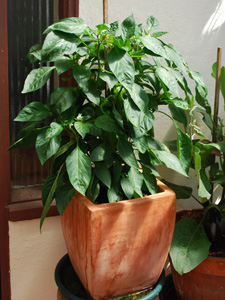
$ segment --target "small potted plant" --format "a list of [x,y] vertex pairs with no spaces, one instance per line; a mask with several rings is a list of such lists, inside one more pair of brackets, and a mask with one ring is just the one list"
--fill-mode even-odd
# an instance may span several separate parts
[[[193,145],[193,153],[192,166],[195,170],[198,183],[198,196],[191,195],[202,205],[202,210],[181,212],[177,216],[179,221],[176,224],[172,245],[170,251],[170,255],[172,263],[172,272],[178,298],[183,300],[200,299],[224,299],[225,291],[225,142],[224,119],[218,117],[218,108],[214,110],[214,118],[209,104],[205,102],[204,107],[200,109],[193,103],[190,113],[190,135]],[[208,129],[204,133],[197,128],[195,122],[194,113],[203,115],[203,119]],[[218,86],[224,99],[225,99],[225,67],[221,67],[221,82]],[[212,66],[212,76],[216,78],[217,63]],[[207,138],[209,132],[211,132],[211,139]]]
[[[54,198],[59,212],[62,216],[62,225],[68,251],[72,263],[82,282],[94,299],[103,299],[139,290],[155,284],[163,268],[169,249],[174,229],[176,208],[174,192],[157,179],[160,175],[155,167],[163,164],[186,177],[191,163],[192,143],[187,133],[187,121],[185,110],[189,109],[193,95],[188,86],[188,78],[193,80],[202,100],[207,96],[199,73],[191,71],[178,51],[170,44],[163,42],[161,38],[166,32],[156,31],[159,22],[151,15],[144,26],[136,23],[132,14],[121,23],[101,24],[92,29],[79,18],[69,18],[61,20],[48,27],[44,33],[47,34],[43,45],[33,45],[27,57],[31,62],[38,60],[43,65],[39,68],[32,70],[25,80],[23,93],[29,93],[42,87],[54,72],[64,80],[75,79],[76,85],[56,88],[51,94],[48,104],[33,101],[21,110],[15,121],[26,123],[11,148],[35,145],[37,154],[42,164],[51,159],[51,171],[43,186],[42,199],[44,207],[41,219],[41,227],[51,204]],[[176,127],[178,157],[169,150],[167,146],[154,136],[154,124],[155,114],[164,113],[159,110],[162,105],[169,108],[167,115]]]

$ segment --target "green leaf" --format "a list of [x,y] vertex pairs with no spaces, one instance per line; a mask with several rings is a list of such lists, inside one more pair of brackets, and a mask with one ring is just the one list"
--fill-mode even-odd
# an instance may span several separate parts
[[60,147],[61,141],[61,137],[60,135],[63,129],[61,125],[54,122],[50,123],[50,127],[42,131],[41,132],[37,137],[35,146],[36,148],[37,154],[42,165],[58,151]]
[[154,30],[158,28],[159,24],[158,20],[153,16],[149,16],[147,19],[147,30],[149,31]]
[[155,38],[151,36],[145,36],[140,38],[141,41],[146,48],[155,54],[165,58],[167,58],[167,55],[164,47],[162,42],[156,38]]
[[216,175],[212,181],[214,183],[222,184],[225,185],[225,175],[217,175],[217,177]]
[[183,110],[189,110],[190,108],[190,107],[187,101],[184,100],[180,98],[175,97],[177,98],[173,98],[172,101],[174,105],[178,108],[179,108]]
[[207,258],[209,251],[210,245],[211,245],[208,239],[203,226],[198,224],[195,220],[188,218],[184,218],[177,222],[176,224],[171,247],[170,251],[170,255],[172,260],[173,265],[176,271],[181,275],[190,271],[200,264],[203,260]]
[[158,159],[163,163],[169,168],[185,176],[189,176],[183,168],[179,160],[175,155],[171,153],[166,151],[156,150],[150,150],[153,152],[157,159]]
[[80,135],[81,135],[83,139],[85,138],[86,134],[88,134],[96,136],[100,136],[102,135],[102,131],[97,126],[96,127],[94,123],[90,122],[82,122],[78,121],[74,123],[75,128]]
[[44,86],[50,77],[52,72],[55,68],[54,66],[52,67],[41,67],[37,69],[32,70],[28,75],[25,81],[22,93],[25,93],[32,92],[39,89],[43,86]]
[[40,44],[37,44],[33,45],[30,49],[28,54],[26,58],[26,62],[29,62],[31,64],[38,60],[40,61],[41,59],[41,53],[42,45]]
[[198,180],[199,180],[199,184],[198,193],[199,197],[209,199],[211,198],[211,194],[210,193],[211,189],[211,185],[209,180],[207,176],[205,171],[201,169],[199,173]]
[[68,57],[62,57],[59,59],[55,60],[55,65],[57,72],[58,75],[60,75],[66,71],[73,68],[74,64],[74,60]]
[[184,72],[186,71],[184,65],[184,61],[181,55],[173,48],[171,47],[173,46],[167,45],[167,47],[165,47],[166,52],[168,57],[176,66],[180,71]]
[[52,31],[59,31],[78,35],[84,33],[88,26],[86,25],[82,19],[75,17],[71,17],[69,18],[63,19],[49,26],[44,32],[44,34],[48,33]]
[[113,170],[114,182],[118,183],[118,181],[119,181],[122,170],[122,166],[120,161],[118,160],[117,159],[113,168]]
[[194,111],[197,112],[201,113],[203,115],[203,119],[202,119],[204,122],[209,128],[211,131],[213,128],[213,122],[210,114],[209,114],[203,109],[199,107],[196,107]]
[[96,118],[95,123],[96,126],[102,129],[107,132],[113,132],[117,133],[121,132],[121,130],[116,121],[109,116],[107,115],[103,115]]
[[149,99],[147,94],[144,89],[139,86],[138,84],[134,83],[132,89],[130,93],[130,96],[134,102],[140,110],[141,111],[145,113],[148,107],[148,105]]
[[117,82],[117,80],[115,76],[111,74],[104,72],[100,72],[100,78],[108,84],[110,90],[114,87]]
[[60,114],[62,113],[71,107],[77,99],[75,98],[75,94],[76,88],[72,87],[59,87],[54,90],[51,95],[51,99],[50,104],[54,107],[58,114]]
[[94,162],[103,161],[107,159],[111,156],[112,152],[110,148],[106,143],[103,143],[101,144],[95,148],[93,150],[90,155],[90,159]]
[[176,106],[176,105],[172,103],[171,102],[168,106],[169,109],[174,120],[175,120],[185,125],[184,126],[186,129],[187,127],[187,117],[184,110],[183,109]]
[[176,128],[177,132],[177,147],[178,157],[183,168],[187,174],[189,173],[189,169],[191,164],[193,150],[192,149],[192,142],[188,135],[186,135],[183,131],[179,129],[178,125]]
[[65,55],[73,54],[77,49],[77,44],[80,44],[79,39],[75,36],[70,34],[57,32],[50,32],[47,36],[43,44],[41,55],[42,55],[42,61],[54,61],[58,59],[63,57]]
[[121,186],[124,193],[127,198],[127,199],[131,199],[133,195],[134,191],[133,186],[131,184],[130,180],[127,178],[122,178],[121,181]]
[[125,41],[130,39],[130,38],[134,36],[136,25],[136,23],[134,19],[133,15],[130,15],[129,17],[124,20],[121,24],[120,31],[121,29],[121,34],[124,41],[125,39]]
[[192,193],[192,188],[191,188],[187,186],[175,185],[177,184],[171,183],[169,182],[163,179],[164,180],[160,180],[163,182],[171,189],[175,192],[176,196],[176,199],[189,199],[191,197]]
[[45,204],[47,199],[55,180],[57,176],[57,173],[53,173],[55,174],[50,174],[45,181],[42,189],[42,203],[44,207]]
[[142,190],[143,180],[143,176],[138,169],[131,167],[128,173],[128,176],[132,186],[135,192],[141,197],[143,197]]
[[50,208],[51,202],[52,204],[53,199],[57,186],[58,179],[60,175],[61,170],[63,166],[63,164],[58,171],[54,181],[48,194],[48,196],[45,202],[41,217],[40,224],[40,230],[41,230],[44,220]]
[[119,190],[119,184],[114,182],[111,187],[112,188],[108,189],[107,193],[108,199],[110,203],[117,202],[122,200],[122,195],[118,192]]
[[26,122],[33,121],[31,122],[37,121],[41,121],[46,118],[50,115],[50,112],[48,108],[43,103],[39,102],[32,102],[26,106],[20,111],[18,115],[14,120],[15,121]]
[[90,80],[91,74],[92,74],[91,70],[87,66],[79,65],[75,65],[73,68],[73,75],[76,80],[78,84],[86,95],[90,101],[97,105],[99,105],[100,101],[100,90],[99,92],[96,88],[95,82]]
[[155,194],[159,191],[158,190],[156,179],[155,177],[148,168],[144,167],[143,168],[143,175],[144,181],[147,187],[149,192],[151,193],[149,194]]
[[91,178],[91,161],[89,157],[85,155],[78,145],[77,146],[66,159],[66,166],[67,172],[69,176],[69,179],[74,188],[78,191],[84,196],[89,185]]
[[66,184],[64,185],[58,189],[57,189],[55,197],[56,203],[56,205],[57,209],[61,216],[63,215],[64,211],[70,202],[75,193],[75,190],[72,185],[68,184]]
[[94,170],[95,174],[99,180],[109,188],[111,187],[111,176],[109,171],[107,167],[103,164],[101,164],[97,163],[96,165],[95,163],[95,167]]
[[130,55],[125,51],[115,46],[108,54],[108,61],[109,67],[119,82],[129,91],[131,92],[134,81],[135,72],[135,68],[134,63]]
[[43,129],[41,128],[35,128],[25,133],[23,137],[19,138],[9,147],[7,151],[9,151],[16,148],[27,147],[31,147],[35,145],[36,139],[38,135]]
[[211,114],[211,106],[208,99],[207,98],[207,93],[203,88],[202,86],[198,85],[197,85],[195,90],[196,92],[196,100],[198,104],[205,108],[207,113],[210,114]]
[[119,137],[118,142],[118,150],[121,157],[128,166],[135,168],[133,169],[138,169],[138,166],[136,158],[134,154],[132,144],[123,138]]
[[148,110],[147,110],[144,112],[140,111],[136,105],[135,105],[131,99],[125,99],[124,104],[125,113],[129,121],[143,133],[143,134],[150,130],[152,128],[154,120],[154,115]]
[[166,85],[169,90],[179,97],[179,92],[177,82],[175,77],[173,71],[170,70],[170,68],[160,67],[159,66],[156,70],[156,74],[162,82]]

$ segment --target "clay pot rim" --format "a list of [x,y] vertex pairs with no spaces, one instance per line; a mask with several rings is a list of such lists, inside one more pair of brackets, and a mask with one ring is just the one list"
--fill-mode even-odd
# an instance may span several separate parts
[[153,200],[160,200],[166,198],[170,195],[173,194],[175,198],[176,197],[175,192],[165,185],[164,183],[157,179],[157,185],[160,191],[156,194],[145,196],[141,198],[129,199],[117,202],[109,203],[94,204],[85,196],[84,196],[78,192],[76,192],[74,196],[75,198],[77,193],[78,194],[81,202],[87,207],[89,211],[105,210],[107,209],[120,208],[120,209],[126,205],[141,205],[146,202],[146,200],[152,201]]

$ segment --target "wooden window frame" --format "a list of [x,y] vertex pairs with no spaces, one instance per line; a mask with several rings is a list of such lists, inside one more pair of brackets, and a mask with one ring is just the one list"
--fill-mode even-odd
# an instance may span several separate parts
[[[16,203],[11,203],[11,187],[10,164],[10,155],[7,151],[10,143],[9,124],[9,103],[8,80],[8,49],[7,26],[7,0],[2,0],[0,3],[0,41],[1,39],[0,48],[0,87],[1,91],[0,104],[1,105],[0,112],[0,118],[1,122],[0,131],[1,144],[0,151],[0,272],[1,294],[0,299],[11,300],[10,275],[9,252],[9,221],[32,220],[30,219],[40,218],[42,209],[41,200],[25,201],[20,201]],[[72,16],[79,17],[79,0],[58,0],[59,18],[74,17]],[[48,216],[53,216],[58,215],[55,205],[52,205]]]

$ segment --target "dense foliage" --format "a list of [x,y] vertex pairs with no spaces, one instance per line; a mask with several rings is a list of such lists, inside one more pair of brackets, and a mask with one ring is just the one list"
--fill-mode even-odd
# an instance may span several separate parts
[[[225,254],[225,249],[219,245],[224,245],[225,237],[225,141],[224,118],[219,118],[218,126],[213,122],[214,118],[211,112],[211,108],[207,105],[204,110],[193,104],[189,113],[190,117],[189,125],[193,128],[195,125],[195,119],[194,114],[201,113],[204,117],[203,119],[208,129],[204,132],[198,130],[198,135],[191,133],[193,148],[192,166],[195,170],[195,172],[198,182],[198,195],[192,195],[203,207],[203,216],[200,222],[195,221],[194,219],[186,218],[180,220],[176,225],[170,253],[174,266],[178,273],[182,274],[190,271],[202,262],[208,256],[210,248],[215,252],[219,251],[220,255]],[[225,102],[225,67],[221,67],[220,90]],[[216,79],[216,72],[217,64],[215,63],[212,68],[212,76]],[[211,140],[207,139],[208,133],[211,133]],[[213,140],[214,132],[216,137],[215,141]],[[222,116],[225,112],[225,104],[224,109]]]
[[[41,221],[41,226],[54,197],[60,214],[64,211],[75,191],[87,196],[92,202],[96,201],[104,190],[109,203],[133,197],[142,197],[144,193],[157,193],[156,177],[159,176],[155,166],[163,164],[187,177],[192,157],[192,142],[189,133],[188,120],[185,111],[192,109],[194,98],[187,82],[191,79],[195,85],[197,103],[209,111],[210,107],[207,98],[207,89],[199,73],[191,71],[178,51],[170,44],[164,42],[161,38],[166,32],[157,31],[158,21],[150,15],[145,25],[137,24],[131,14],[119,26],[117,22],[109,24],[100,24],[93,30],[79,18],[70,18],[61,20],[48,27],[45,31],[46,37],[43,45],[36,44],[31,48],[27,58],[30,62],[39,61],[41,64],[40,68],[32,70],[25,80],[23,93],[28,93],[41,88],[54,72],[65,80],[72,78],[76,79],[77,86],[59,87],[52,92],[48,104],[33,102],[24,107],[14,121],[27,122],[10,149],[35,145],[38,156],[42,164],[51,159],[52,164],[51,173],[44,183],[42,198],[44,208]],[[162,105],[169,107],[167,116],[173,122],[177,132],[176,148],[178,156],[172,153],[166,145],[154,137],[154,113],[164,113],[159,110]],[[204,173],[199,169],[199,178],[204,179]],[[206,146],[199,141],[199,151]],[[196,158],[199,152],[195,150]],[[191,130],[198,130],[197,126]]]

